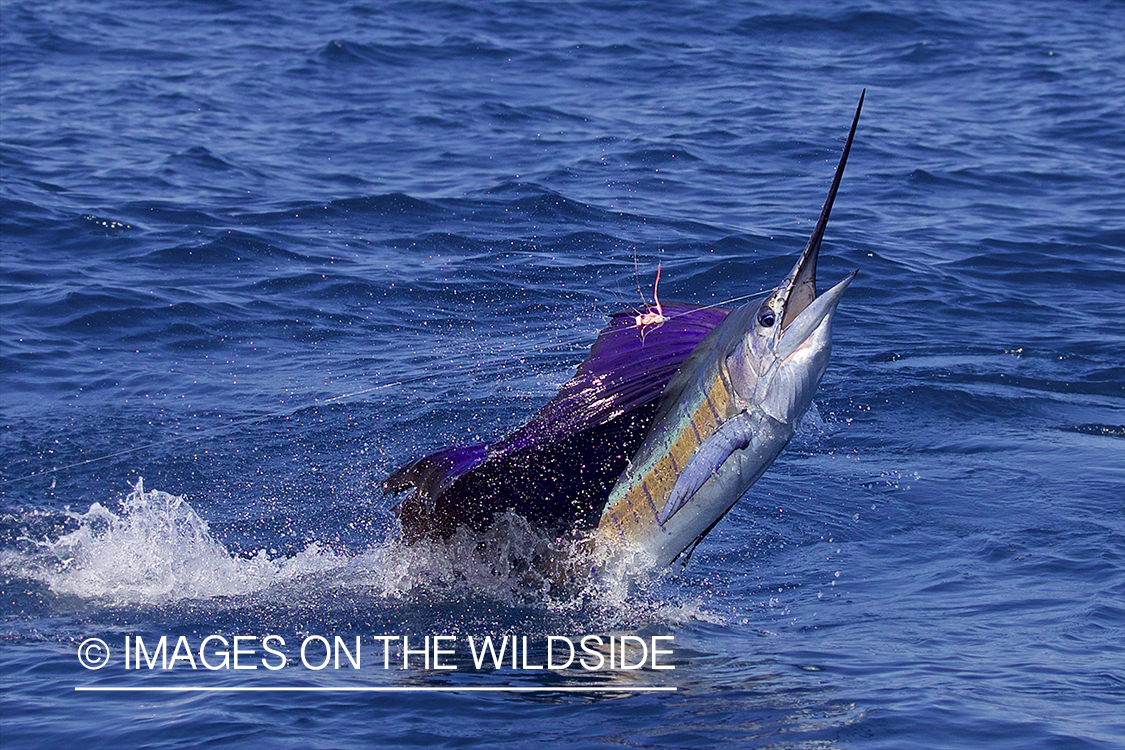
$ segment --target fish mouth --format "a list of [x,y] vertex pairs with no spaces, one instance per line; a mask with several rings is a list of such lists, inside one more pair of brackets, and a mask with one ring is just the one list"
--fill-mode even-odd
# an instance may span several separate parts
[[835,285],[808,304],[794,320],[790,326],[783,331],[776,352],[779,359],[785,361],[793,354],[807,345],[817,346],[814,342],[824,339],[828,334],[816,335],[827,320],[829,327],[824,330],[829,331],[831,319],[847,287],[858,273],[858,268]]
[[[865,88],[861,94],[845,145],[829,191],[818,221],[807,244],[794,267],[782,284],[780,291],[782,306],[782,331],[786,330],[817,298],[816,285],[816,267],[822,240],[847,161],[857,127],[865,95]],[[845,281],[833,287],[832,291],[840,290],[835,300],[855,275],[854,271]]]

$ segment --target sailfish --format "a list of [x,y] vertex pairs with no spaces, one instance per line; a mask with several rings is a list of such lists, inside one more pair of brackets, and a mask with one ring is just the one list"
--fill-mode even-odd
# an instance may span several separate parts
[[648,567],[666,566],[690,553],[761,476],[787,444],[810,404],[830,356],[833,315],[856,270],[818,296],[816,272],[820,247],[857,128],[865,91],[861,96],[819,220],[791,272],[764,300],[732,308],[665,302],[650,328],[631,310],[614,314],[573,376],[526,424],[498,441],[454,446],[406,463],[382,483],[387,492],[412,491],[396,508],[405,541],[449,537],[461,526],[484,532],[499,515],[513,510],[544,535],[591,540],[601,559],[638,554]]

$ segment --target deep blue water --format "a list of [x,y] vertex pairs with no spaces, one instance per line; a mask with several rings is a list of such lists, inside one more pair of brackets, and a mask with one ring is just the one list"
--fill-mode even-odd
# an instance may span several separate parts
[[[544,747],[1122,748],[1125,733],[1125,6],[1119,2],[887,2],[837,3],[325,3],[6,2],[0,6],[0,607],[0,738],[5,749],[44,747]],[[712,304],[776,285],[808,238],[862,88],[868,99],[821,257],[824,280],[861,268],[838,313],[833,359],[811,415],[788,450],[698,550],[688,567],[630,589],[613,580],[562,592],[511,568],[514,557],[462,543],[402,548],[380,480],[407,459],[453,442],[495,438],[528,418],[572,372],[611,311],[638,305],[661,264],[661,298]],[[269,633],[298,644],[306,635],[674,635],[674,670],[606,673],[408,669],[233,671],[82,669],[79,642]],[[84,693],[75,686],[667,686],[676,693]],[[514,530],[512,548],[537,543]]]

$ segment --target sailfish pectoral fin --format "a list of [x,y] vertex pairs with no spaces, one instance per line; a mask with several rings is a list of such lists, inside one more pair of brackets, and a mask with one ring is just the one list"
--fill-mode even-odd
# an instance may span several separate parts
[[747,448],[751,443],[755,430],[754,423],[749,414],[744,412],[725,423],[713,434],[702,443],[679,475],[657,523],[663,525],[680,509],[686,505],[711,476],[715,474],[735,451]]

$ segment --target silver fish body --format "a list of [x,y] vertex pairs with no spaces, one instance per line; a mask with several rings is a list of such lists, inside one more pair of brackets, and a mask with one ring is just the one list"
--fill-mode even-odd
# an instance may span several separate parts
[[698,543],[770,466],[795,433],[796,424],[808,409],[830,357],[833,316],[854,272],[818,297],[816,291],[816,264],[822,237],[852,143],[863,99],[862,95],[843,154],[816,228],[790,275],[762,304],[752,303],[731,312],[693,351],[666,388],[650,431],[609,495],[595,534],[596,554],[603,559],[641,558],[645,566],[664,567]]

